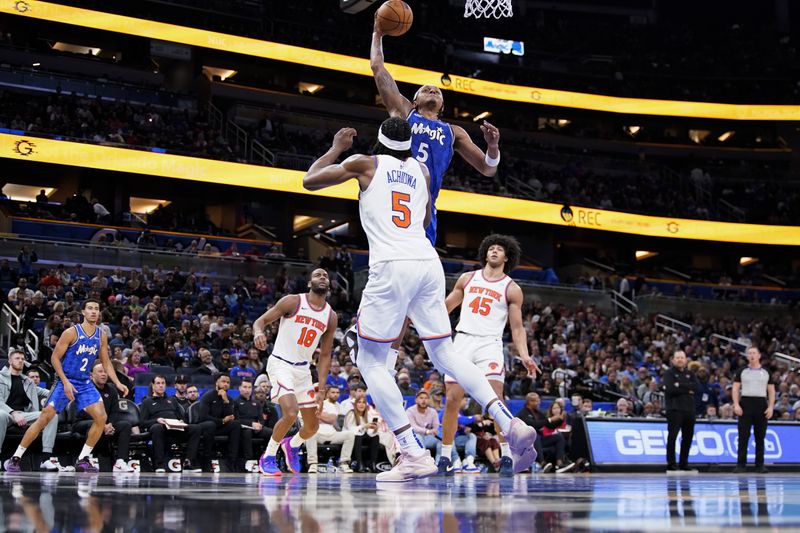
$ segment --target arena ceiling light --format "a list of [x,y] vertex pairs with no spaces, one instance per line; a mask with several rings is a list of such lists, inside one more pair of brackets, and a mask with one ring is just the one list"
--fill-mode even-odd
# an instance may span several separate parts
[[101,48],[82,45],[69,44],[68,43],[57,42],[50,47],[53,49],[64,52],[69,52],[77,54],[97,56],[101,52]]
[[710,135],[710,131],[706,130],[690,129],[689,132],[689,137],[691,141],[697,144],[701,143]]
[[727,141],[729,139],[735,135],[735,131],[731,130],[732,131],[727,131],[723,133],[718,137],[718,141],[723,142]]
[[638,261],[642,261],[658,255],[658,252],[646,251],[641,250],[637,250],[635,253],[636,260]]
[[218,76],[222,82],[236,75],[238,71],[230,69],[220,68],[207,66],[203,66],[202,72],[208,77],[208,79],[213,81],[214,76]]
[[739,262],[741,266],[746,266],[754,264],[758,262],[759,260],[758,258],[752,257],[743,256],[742,258],[741,256]]
[[641,126],[624,126],[623,128],[625,132],[629,134],[632,137],[636,137],[636,136],[641,130]]
[[2,187],[2,193],[6,195],[11,200],[31,202],[36,202],[36,197],[43,189],[48,199],[58,189],[51,187],[25,185],[9,183]]
[[156,210],[159,207],[170,205],[171,201],[167,200],[153,199],[149,198],[131,197],[129,202],[130,210],[131,212],[139,214],[149,214]]
[[487,111],[485,111],[475,116],[473,119],[474,122],[479,122],[477,121],[483,120],[491,116],[491,112]]
[[311,94],[315,94],[326,87],[324,85],[308,82],[299,82],[297,88],[298,86],[298,91],[302,94],[306,93]]

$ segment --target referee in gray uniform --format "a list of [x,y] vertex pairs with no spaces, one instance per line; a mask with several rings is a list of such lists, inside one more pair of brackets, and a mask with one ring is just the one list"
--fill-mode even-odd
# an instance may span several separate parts
[[737,372],[733,385],[732,398],[734,405],[734,411],[738,418],[738,460],[734,473],[746,473],[747,453],[751,427],[753,427],[756,452],[755,465],[758,473],[767,473],[764,463],[764,456],[765,440],[768,420],[772,417],[776,393],[774,383],[769,372],[761,366],[761,353],[757,347],[749,347],[746,352],[748,366],[741,369]]

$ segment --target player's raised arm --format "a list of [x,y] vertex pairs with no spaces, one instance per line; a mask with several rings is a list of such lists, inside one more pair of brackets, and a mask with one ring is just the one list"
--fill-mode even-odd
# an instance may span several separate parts
[[77,332],[74,327],[70,327],[62,333],[55,347],[51,356],[51,363],[58,377],[62,382],[66,396],[73,402],[75,398],[75,389],[64,373],[62,361],[68,347],[77,341]]
[[445,303],[448,313],[451,313],[452,311],[463,303],[464,294],[464,290],[469,278],[475,273],[471,272],[466,272],[461,275],[453,288],[446,298]]
[[405,119],[413,106],[411,102],[401,94],[395,81],[385,67],[382,45],[382,40],[383,34],[381,31],[376,17],[370,53],[370,63],[377,88],[390,116],[397,117]]
[[484,138],[487,143],[487,149],[485,153],[475,144],[467,133],[462,127],[454,125],[452,127],[454,135],[454,148],[463,158],[468,163],[484,176],[490,177],[496,174],[500,159],[499,143],[500,133],[498,128],[485,121],[480,127],[484,135]]
[[270,308],[255,321],[253,325],[254,343],[256,348],[263,351],[267,348],[266,337],[264,330],[268,325],[284,316],[291,316],[298,308],[300,300],[300,296],[296,294],[292,294],[283,297],[272,307]]
[[303,185],[305,189],[314,191],[339,184],[354,178],[358,178],[362,189],[366,188],[374,175],[375,163],[372,157],[356,154],[348,158],[340,164],[334,164],[338,157],[352,146],[356,131],[352,128],[342,128],[335,135],[330,149],[313,163],[303,179]]
[[523,290],[513,281],[508,287],[508,318],[514,344],[519,354],[523,364],[528,371],[530,376],[534,378],[541,372],[535,361],[530,357],[527,342],[527,335],[523,323],[521,310],[524,299]]

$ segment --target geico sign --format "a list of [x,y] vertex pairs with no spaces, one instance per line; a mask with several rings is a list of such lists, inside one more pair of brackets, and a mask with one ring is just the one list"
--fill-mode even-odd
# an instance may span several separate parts
[[[630,456],[657,456],[662,457],[666,454],[667,430],[653,429],[620,429],[615,431],[614,438],[618,454]],[[725,432],[725,439],[720,432],[709,430],[700,430],[695,432],[690,451],[690,456],[720,457],[726,455],[736,458],[737,448],[737,430],[730,429]],[[778,434],[772,430],[768,430],[765,445],[765,458],[772,459],[779,459],[782,455],[782,450]],[[754,455],[754,447],[750,446],[748,450],[748,456]]]

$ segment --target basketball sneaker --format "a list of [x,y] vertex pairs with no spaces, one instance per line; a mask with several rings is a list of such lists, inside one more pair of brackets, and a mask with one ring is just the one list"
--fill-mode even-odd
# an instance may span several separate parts
[[301,472],[302,468],[300,460],[300,447],[295,448],[290,445],[291,437],[286,437],[281,441],[280,446],[284,453],[287,466],[290,471],[291,472],[296,474]]
[[117,459],[113,466],[113,472],[118,473],[130,473],[135,472],[135,469],[130,466],[122,459]]
[[438,469],[433,459],[429,453],[424,453],[419,456],[414,456],[402,452],[395,466],[389,471],[380,473],[376,477],[376,481],[383,482],[403,482],[428,477],[437,474]]
[[348,354],[354,366],[358,366],[356,362],[358,353],[358,338],[357,325],[355,324],[346,330],[344,337],[344,342],[348,349]]
[[449,458],[441,456],[437,464],[438,472],[437,470],[437,475],[442,476],[454,476],[455,472],[455,469],[451,462]]
[[58,457],[51,457],[47,460],[43,461],[40,465],[40,470],[51,472],[74,472],[75,468],[72,466],[61,466]]
[[269,456],[265,454],[261,456],[259,462],[259,466],[260,470],[263,475],[272,476],[280,476],[283,474],[277,464],[275,456]]
[[98,469],[93,465],[89,456],[85,456],[81,458],[76,462],[75,467],[76,472],[97,473]]
[[11,473],[17,473],[21,472],[21,464],[20,466],[21,458],[14,456],[4,462],[4,468],[6,472]]
[[500,460],[499,475],[501,477],[513,477],[514,473],[513,461],[510,457],[502,456]]
[[527,425],[520,418],[514,418],[511,422],[509,430],[506,438],[512,453],[514,472],[518,473],[528,469],[536,459],[537,455],[534,445],[537,435],[536,430],[532,427]]
[[464,474],[481,474],[481,468],[475,464],[473,455],[469,455],[464,459],[461,471]]

